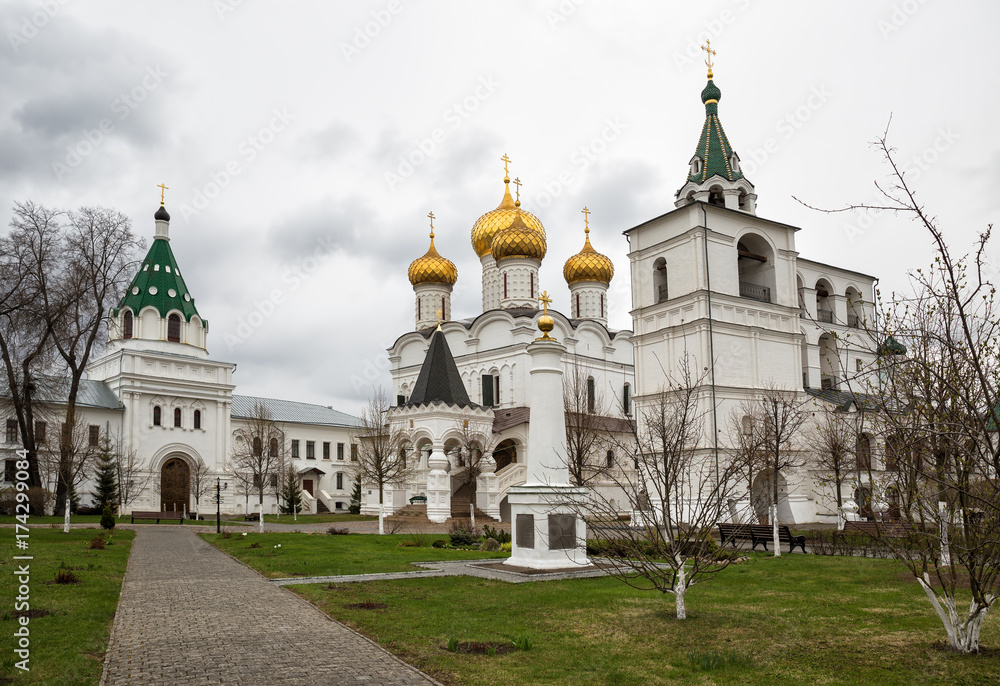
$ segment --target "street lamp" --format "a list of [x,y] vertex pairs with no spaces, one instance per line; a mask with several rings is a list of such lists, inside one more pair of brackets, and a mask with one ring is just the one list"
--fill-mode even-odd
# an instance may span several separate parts
[[221,482],[221,478],[217,477],[216,501],[217,505],[217,534],[221,532],[221,491],[228,487],[228,483],[222,487]]

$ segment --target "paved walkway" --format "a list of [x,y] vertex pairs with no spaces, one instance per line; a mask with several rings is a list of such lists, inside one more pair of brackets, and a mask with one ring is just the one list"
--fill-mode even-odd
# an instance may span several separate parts
[[334,621],[307,602],[271,582],[197,537],[189,526],[138,527],[106,656],[102,684],[243,684],[264,685],[293,684],[382,685],[435,684],[439,683],[403,662],[364,637]]

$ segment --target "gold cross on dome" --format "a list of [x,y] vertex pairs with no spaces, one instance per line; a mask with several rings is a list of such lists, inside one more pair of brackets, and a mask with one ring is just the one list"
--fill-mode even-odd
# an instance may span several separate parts
[[169,187],[166,187],[165,184],[161,183],[157,187],[161,188],[161,207],[162,205],[163,207],[165,198],[164,194],[165,190],[169,189]]
[[508,166],[508,165],[511,161],[507,155],[506,153],[502,156],[501,161],[505,162],[504,163],[505,169],[505,176],[509,175]]
[[432,211],[428,213],[427,217],[429,217],[430,221],[430,227],[432,235],[433,235],[434,226],[433,225],[433,221],[435,217],[434,213]]
[[706,58],[705,63],[708,68],[708,77],[711,78],[712,76],[712,67],[714,66],[712,61],[712,57],[717,54],[715,50],[711,49],[711,44],[710,40],[706,40],[706,45],[701,46],[701,49],[706,52]]
[[585,206],[581,212],[585,214],[585,231],[589,234],[589,215],[592,212]]
[[516,187],[516,199],[518,203],[520,202],[519,197],[520,187],[522,184],[522,182],[520,182],[519,178],[515,178],[514,183]]
[[539,302],[543,303],[543,314],[547,315],[547,307],[553,300],[548,296],[547,291],[543,291],[538,298]]
[[443,314],[442,310],[439,307],[436,311],[437,323],[437,330],[439,331],[441,330],[441,326]]

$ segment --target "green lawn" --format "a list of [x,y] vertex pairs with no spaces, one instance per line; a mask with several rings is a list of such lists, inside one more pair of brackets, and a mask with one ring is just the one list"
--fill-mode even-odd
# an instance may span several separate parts
[[[712,582],[694,588],[688,595],[689,620],[676,621],[672,597],[632,589],[610,578],[513,584],[463,577],[430,578],[341,585],[332,588],[319,584],[290,587],[339,620],[347,623],[446,684],[629,684],[642,685],[676,683],[721,684],[997,684],[1000,673],[1000,620],[990,615],[983,629],[984,655],[960,656],[945,649],[943,628],[922,592],[894,561],[800,555],[754,557],[753,562],[730,567]],[[533,649],[495,656],[452,653],[444,649],[451,637],[463,641],[504,641],[513,636],[529,636]],[[364,602],[385,604],[384,609],[351,609]]]
[[[15,549],[15,531],[6,528],[0,534],[0,586],[3,602],[0,614],[0,631],[4,635],[0,679],[13,676],[12,684],[54,684],[67,685],[98,684],[104,656],[134,533],[129,531],[115,531],[112,544],[103,550],[89,550],[86,544],[98,534],[98,529],[75,529],[66,534],[54,529],[31,527],[28,553],[34,557],[30,564],[30,605],[32,610],[46,610],[51,614],[30,619],[30,671],[26,674],[13,667],[13,635],[18,627],[18,619],[12,616],[18,585],[13,572],[21,562],[15,562],[12,556],[26,553]],[[75,584],[63,585],[54,583],[56,570],[62,566],[70,568],[80,581]],[[29,524],[34,524],[38,518],[32,517]]]
[[[448,539],[447,535],[398,535],[356,534],[346,535],[306,534],[293,532],[260,534],[249,531],[245,537],[239,532],[233,532],[232,538],[226,540],[219,534],[200,534],[204,539],[269,577],[319,576],[381,572],[411,571],[419,569],[412,562],[471,559],[506,558],[509,554],[431,548],[429,543],[436,539]],[[398,547],[399,541],[416,539],[424,543],[422,547]],[[253,543],[259,543],[261,548],[249,548]]]
[[378,517],[372,516],[345,514],[323,513],[325,514],[308,515],[298,514],[297,521],[293,520],[293,515],[282,514],[281,516],[265,514],[265,523],[300,524],[314,524],[343,522],[366,521],[377,521]]

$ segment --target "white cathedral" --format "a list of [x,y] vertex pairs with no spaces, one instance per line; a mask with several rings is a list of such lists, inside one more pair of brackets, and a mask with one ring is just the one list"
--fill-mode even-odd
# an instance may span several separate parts
[[[808,394],[818,406],[850,407],[853,396],[840,388],[844,375],[866,374],[875,362],[868,346],[847,343],[862,338],[861,323],[872,317],[875,277],[799,257],[795,245],[797,227],[757,216],[755,188],[743,174],[718,117],[719,90],[710,75],[701,97],[707,116],[681,188],[670,211],[624,231],[629,251],[633,331],[608,329],[608,289],[615,272],[611,260],[591,246],[587,221],[582,251],[566,259],[563,272],[570,296],[570,313],[553,312],[555,337],[568,348],[563,363],[568,376],[585,380],[588,404],[601,397],[608,420],[627,422],[641,403],[664,387],[685,351],[711,372],[710,416],[717,436],[736,407],[757,389],[772,386]],[[382,494],[387,513],[415,509],[436,523],[468,514],[472,504],[486,517],[509,520],[508,490],[525,483],[528,452],[530,359],[526,349],[536,336],[540,294],[539,269],[548,249],[543,222],[512,197],[506,156],[501,204],[481,216],[472,227],[472,245],[482,264],[482,312],[454,318],[450,295],[459,275],[454,264],[436,251],[432,224],[428,252],[411,263],[408,274],[415,296],[415,326],[389,347],[394,400],[388,419],[394,430],[406,435],[416,470],[406,483],[390,484]],[[358,419],[324,406],[234,395],[234,363],[211,360],[207,347],[208,322],[200,317],[169,246],[169,216],[162,206],[156,214],[154,243],[111,320],[107,352],[90,366],[82,403],[87,423],[118,435],[148,464],[152,484],[131,507],[135,509],[195,509],[187,475],[200,458],[224,481],[236,429],[261,402],[286,432],[309,512],[346,510],[356,466]],[[835,522],[835,497],[815,471],[805,467],[787,475],[778,515],[784,523]],[[487,454],[471,479],[461,449],[468,435],[478,435]],[[254,498],[237,497],[231,484],[222,506],[223,512],[257,511]],[[363,485],[362,513],[377,514],[380,498],[374,485]],[[610,451],[591,457],[605,469],[632,470]],[[752,513],[751,495],[764,484],[747,484],[741,511]],[[9,421],[4,452],[17,448],[16,424]],[[275,497],[268,497],[265,512],[277,509]]]

